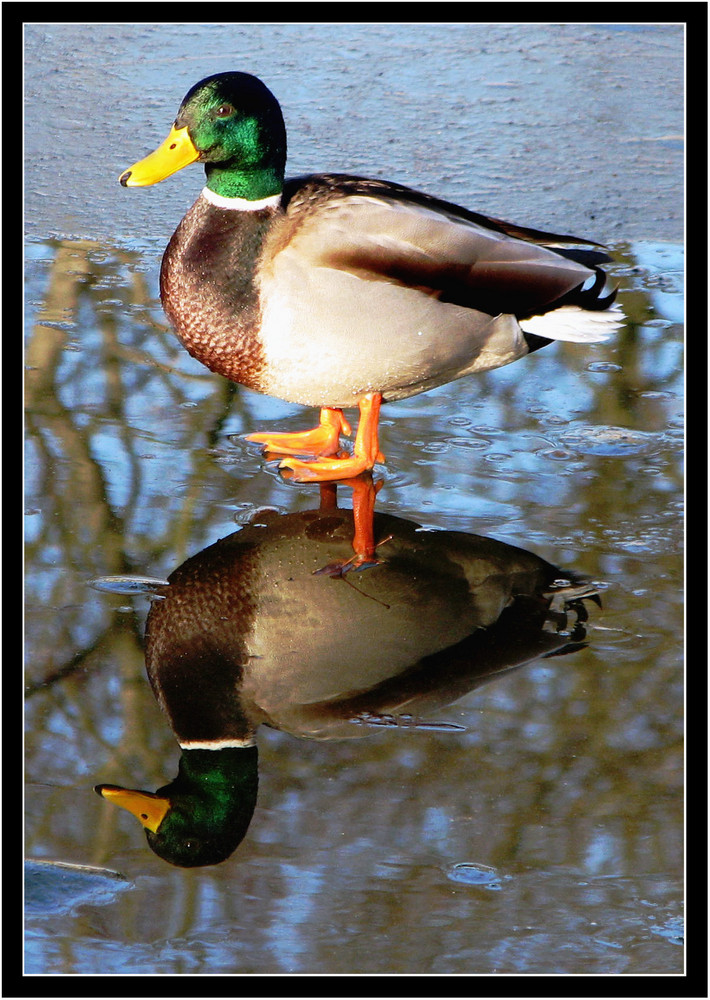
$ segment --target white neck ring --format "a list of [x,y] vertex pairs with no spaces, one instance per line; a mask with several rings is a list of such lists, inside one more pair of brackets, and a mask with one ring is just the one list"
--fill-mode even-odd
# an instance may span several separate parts
[[186,741],[179,744],[181,749],[190,750],[194,749],[217,750],[229,748],[243,748],[250,747],[255,745],[255,739],[253,737],[241,739],[231,739],[204,741]]
[[237,197],[231,198],[220,195],[212,191],[208,187],[204,187],[201,192],[203,197],[214,206],[230,210],[245,211],[258,211],[266,208],[279,206],[281,200],[281,194],[274,195],[260,200],[251,200]]

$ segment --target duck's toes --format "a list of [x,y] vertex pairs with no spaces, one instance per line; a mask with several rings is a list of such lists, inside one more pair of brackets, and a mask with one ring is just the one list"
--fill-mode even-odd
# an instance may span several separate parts
[[290,469],[293,474],[292,478],[298,482],[318,482],[333,481],[353,478],[372,468],[374,463],[363,457],[355,455],[342,458],[322,458],[312,462],[305,462],[295,458],[285,458],[280,462],[279,469]]
[[301,432],[264,432],[245,435],[245,440],[263,445],[266,451],[286,455],[332,456],[338,454],[340,434],[350,435],[352,432],[349,424],[339,409],[322,408],[318,427]]
[[315,571],[313,575],[327,575],[333,577],[342,577],[347,573],[353,571],[357,572],[376,567],[383,564],[384,560],[373,558],[368,558],[363,555],[357,555],[347,560],[341,560],[332,562]]
[[245,435],[247,441],[263,445],[265,451],[283,455],[297,455],[330,456],[336,454],[339,448],[339,432],[319,426],[310,430],[301,432],[272,432],[256,433]]

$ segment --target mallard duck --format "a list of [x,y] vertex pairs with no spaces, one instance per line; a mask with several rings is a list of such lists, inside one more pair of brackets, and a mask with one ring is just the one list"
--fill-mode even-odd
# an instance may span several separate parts
[[[280,464],[301,481],[351,478],[383,461],[378,438],[379,405],[420,393],[462,377],[508,364],[555,339],[590,343],[605,339],[619,324],[619,311],[600,264],[611,259],[592,241],[530,229],[484,216],[396,183],[344,174],[313,174],[285,181],[286,133],[281,107],[260,79],[238,71],[209,76],[188,90],[165,143],[119,176],[124,187],[152,185],[197,160],[205,165],[206,185],[169,242],[162,261],[160,286],[163,308],[188,352],[215,372],[258,392],[320,409],[319,426],[301,433],[256,433],[245,437],[287,457]],[[342,409],[358,406],[360,418],[352,456],[340,453],[340,435],[352,433]]]
[[[441,711],[481,684],[537,658],[578,649],[586,616],[581,602],[598,599],[594,585],[578,575],[561,570],[532,553],[493,539],[454,531],[423,532],[410,520],[374,512],[374,502],[366,504],[372,522],[366,529],[374,544],[387,538],[387,558],[375,568],[357,576],[357,584],[313,572],[348,559],[356,515],[322,499],[321,509],[282,515],[273,510],[186,560],[158,591],[146,624],[146,665],[151,685],[182,750],[177,778],[154,793],[104,783],[95,789],[106,799],[129,810],[143,823],[150,847],[166,861],[183,866],[217,864],[229,856],[245,835],[257,801],[257,731],[262,724],[299,738],[325,740],[364,737],[387,726],[457,730],[458,726],[431,720],[432,713]],[[568,628],[568,611],[578,620]]]

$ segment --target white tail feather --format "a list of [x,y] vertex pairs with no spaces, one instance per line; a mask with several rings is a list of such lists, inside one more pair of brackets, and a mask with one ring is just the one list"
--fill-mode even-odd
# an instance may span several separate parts
[[521,328],[526,332],[554,340],[582,343],[592,343],[606,341],[619,329],[624,325],[625,319],[623,311],[617,303],[610,308],[602,311],[593,311],[572,305],[562,306],[555,310],[520,321]]

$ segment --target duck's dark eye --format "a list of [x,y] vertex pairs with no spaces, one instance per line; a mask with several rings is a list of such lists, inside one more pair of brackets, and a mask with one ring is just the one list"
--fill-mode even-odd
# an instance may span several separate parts
[[233,114],[235,109],[231,104],[226,103],[219,106],[215,111],[215,115],[222,118],[227,117]]

